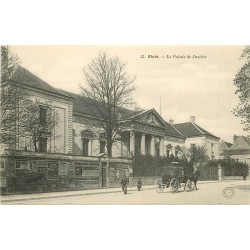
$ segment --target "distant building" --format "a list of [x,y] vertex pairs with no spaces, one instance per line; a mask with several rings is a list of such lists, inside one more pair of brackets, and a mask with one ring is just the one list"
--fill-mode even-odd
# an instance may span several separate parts
[[219,156],[222,160],[224,158],[223,151],[225,150],[229,150],[230,148],[233,144],[228,142],[225,142],[222,138],[219,143]]
[[223,150],[223,152],[222,154],[224,158],[231,157],[229,158],[233,158],[241,162],[247,163],[250,169],[250,139],[249,137],[233,135],[233,145],[228,149]]

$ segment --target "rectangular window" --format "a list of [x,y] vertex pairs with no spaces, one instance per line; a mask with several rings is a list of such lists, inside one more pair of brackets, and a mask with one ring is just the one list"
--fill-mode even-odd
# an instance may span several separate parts
[[170,156],[170,150],[168,149],[167,148],[166,153],[167,158],[171,157]]
[[82,166],[80,164],[76,164],[75,167],[75,175],[81,176],[82,174]]
[[106,141],[100,141],[100,153],[105,153],[105,151]]
[[89,139],[84,138],[82,139],[83,141],[83,156],[88,156],[88,151],[89,143]]
[[40,138],[39,141],[39,152],[47,152],[47,140],[49,139],[45,138]]
[[43,107],[40,107],[40,123],[42,124],[46,123],[46,120],[47,116],[46,118],[47,114],[47,108]]

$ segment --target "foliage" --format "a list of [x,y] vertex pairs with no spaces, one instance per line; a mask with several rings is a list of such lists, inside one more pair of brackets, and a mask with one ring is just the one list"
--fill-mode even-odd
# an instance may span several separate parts
[[166,157],[167,156],[154,156],[147,154],[149,155],[144,155],[138,154],[140,155],[136,155],[134,159],[134,176],[160,176],[162,171],[162,167],[169,165],[170,163],[174,161],[178,161],[178,158],[175,157],[171,159]]
[[206,146],[194,145],[188,148],[184,146],[184,147],[181,148],[181,162],[184,164],[188,165],[193,166],[194,163],[199,163],[197,162],[203,163],[207,161],[208,159],[207,153],[207,149]]
[[238,95],[239,99],[239,103],[235,109],[233,111],[234,115],[240,118],[241,118],[241,122],[244,126],[243,130],[249,132],[250,130],[250,46],[247,46],[243,51],[242,56],[241,54],[241,59],[244,59],[246,62],[238,72],[235,77],[234,81],[234,85],[237,87],[235,94]]
[[18,56],[10,52],[7,46],[1,46],[1,95],[0,100],[1,112],[0,132],[1,134],[0,139],[0,143],[6,144],[9,146],[15,146],[17,128],[16,130],[18,115],[18,111],[21,106],[22,101],[25,100],[28,95],[26,92],[18,83],[21,80],[22,76],[14,77],[15,70],[17,69],[19,62]]
[[124,111],[132,102],[131,95],[134,90],[134,85],[135,77],[130,77],[126,71],[126,63],[121,62],[119,58],[108,57],[105,53],[100,53],[98,57],[92,60],[83,70],[86,86],[87,87],[82,87],[82,92],[83,100],[88,108],[89,108],[93,117],[96,118],[93,127],[99,127],[105,134],[107,142],[107,150],[109,157],[112,157],[112,145],[115,143],[117,135],[126,129],[121,122],[121,116]]
[[231,158],[226,158],[228,159],[221,159],[210,161],[207,162],[207,167],[218,167],[219,163],[223,169],[225,177],[226,176],[242,176],[245,171],[248,176],[248,168],[247,164],[243,163]]
[[[38,142],[40,138],[53,136],[55,133],[55,127],[58,123],[58,117],[57,113],[53,110],[51,102],[46,102],[48,103],[38,101],[38,100],[34,101],[30,100],[25,100],[22,104],[22,108],[19,113],[19,117],[20,129],[23,137],[31,138],[35,151],[38,152]],[[41,115],[40,110],[42,106],[45,111],[45,119],[41,121]]]

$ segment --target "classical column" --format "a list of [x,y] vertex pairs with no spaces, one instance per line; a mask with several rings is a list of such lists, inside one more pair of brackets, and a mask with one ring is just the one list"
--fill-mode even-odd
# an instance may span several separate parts
[[152,134],[151,139],[151,148],[150,152],[153,157],[155,154],[155,138]]
[[159,139],[160,144],[159,142],[159,152],[160,156],[164,156],[164,139],[165,138],[161,137]]
[[141,151],[140,149],[141,153],[141,154],[145,155],[145,134],[142,134],[141,139]]
[[130,133],[130,153],[133,154],[135,153],[135,133],[136,132],[132,131]]

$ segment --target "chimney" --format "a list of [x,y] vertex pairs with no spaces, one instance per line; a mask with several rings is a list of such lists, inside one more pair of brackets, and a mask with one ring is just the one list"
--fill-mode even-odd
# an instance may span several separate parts
[[172,125],[174,125],[174,120],[172,119],[169,120],[170,125],[174,126]]
[[195,116],[190,116],[190,122],[194,124],[195,124]]
[[238,137],[239,136],[235,135],[233,137],[233,143],[235,143],[237,141]]

